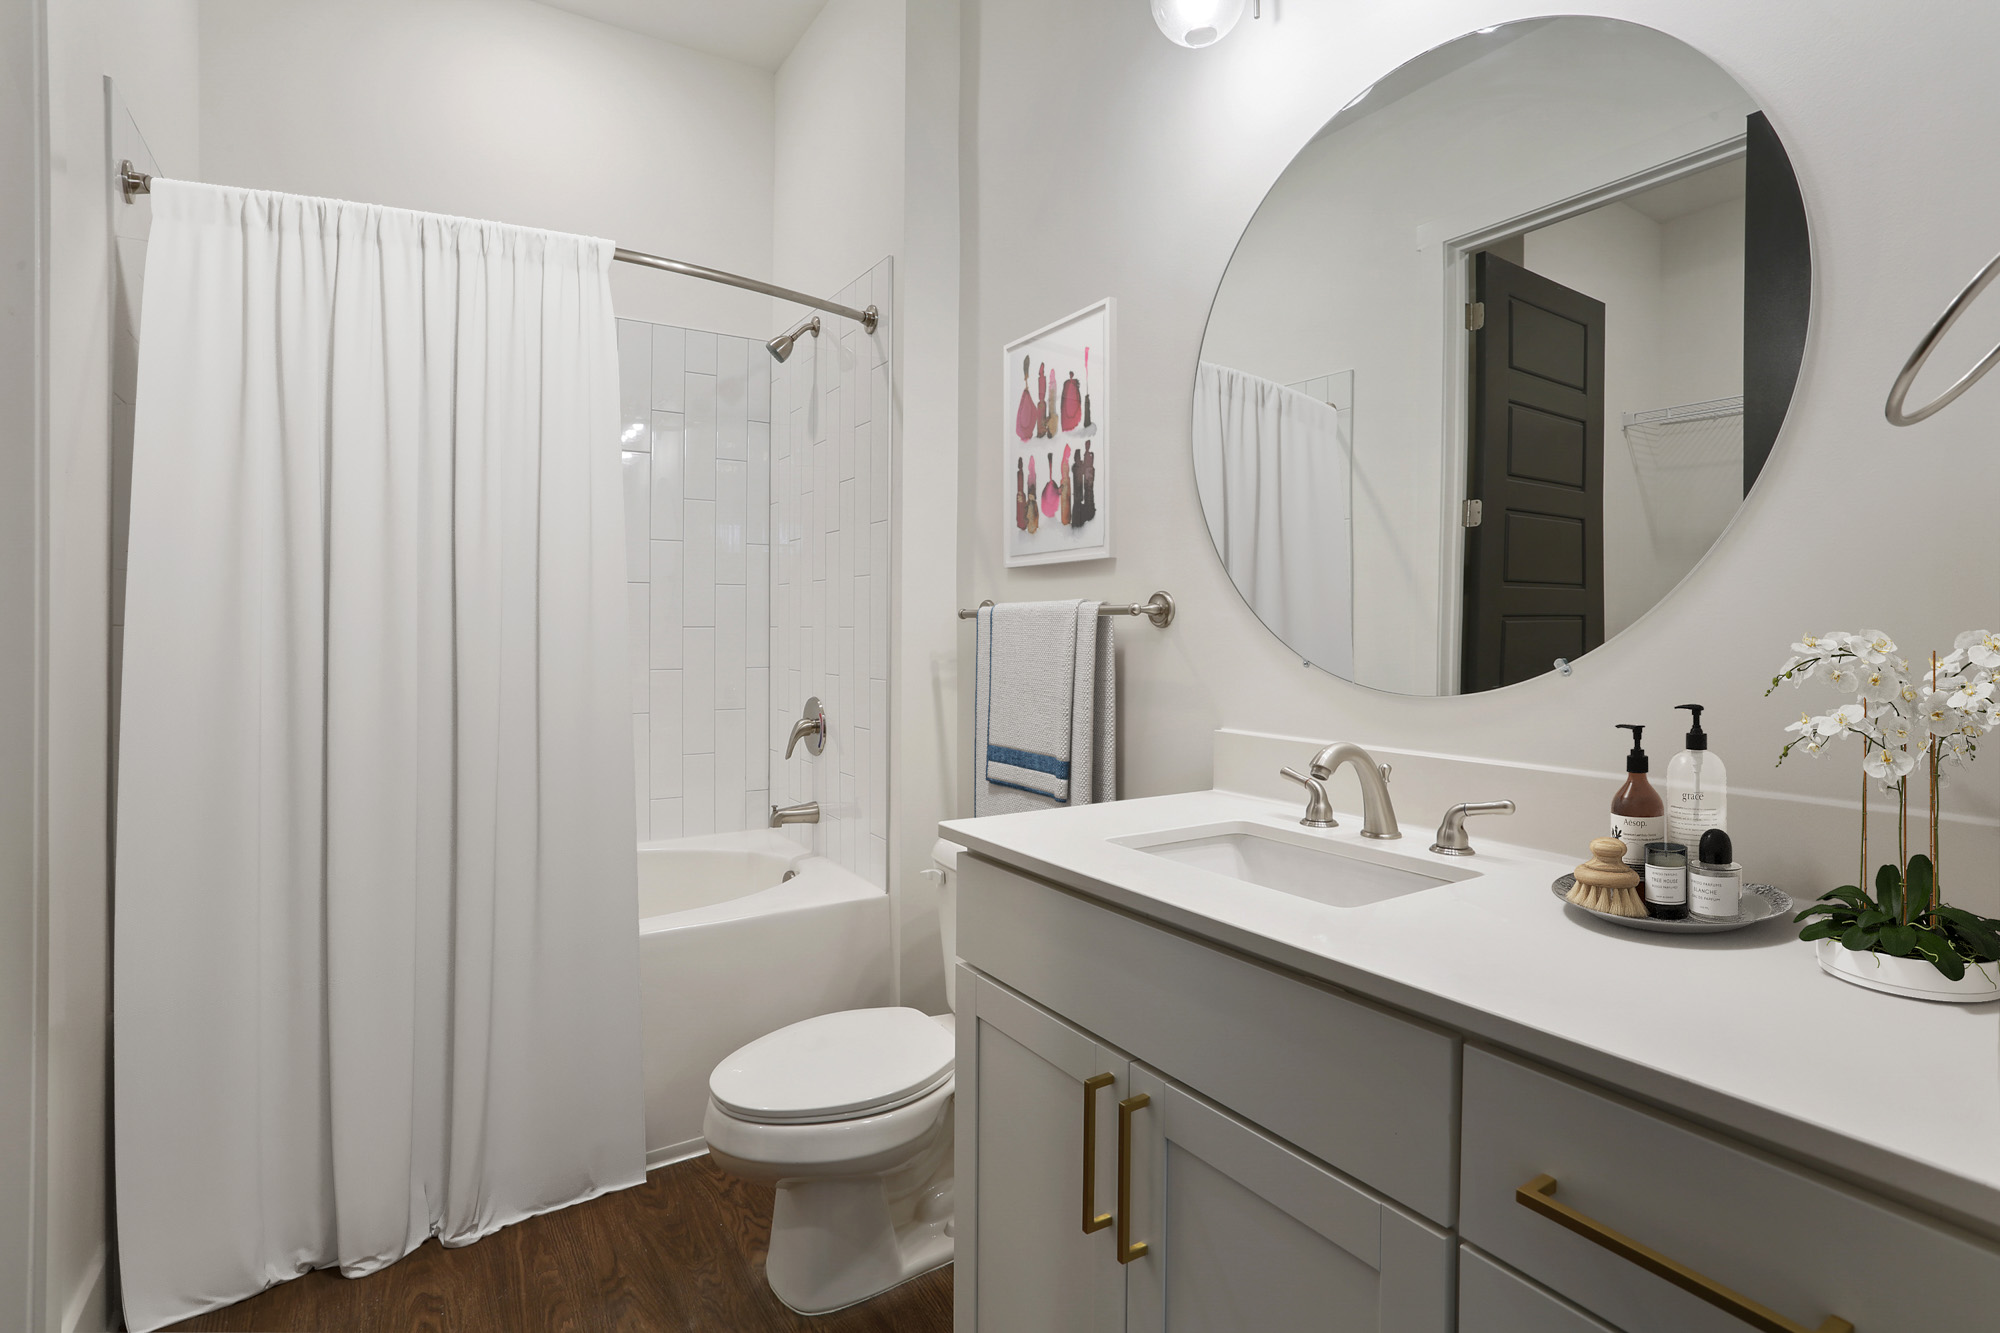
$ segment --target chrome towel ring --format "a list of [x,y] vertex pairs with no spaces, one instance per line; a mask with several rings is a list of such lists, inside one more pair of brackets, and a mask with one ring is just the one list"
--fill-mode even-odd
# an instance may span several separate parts
[[1917,346],[1894,382],[1885,406],[1885,417],[1894,426],[1911,426],[1935,414],[1967,391],[2000,362],[2000,344],[1996,346],[1953,385],[1930,403],[1913,411],[1904,410],[1909,391],[1928,358],[1967,307],[2000,275],[2000,256],[1995,256],[1950,304]]

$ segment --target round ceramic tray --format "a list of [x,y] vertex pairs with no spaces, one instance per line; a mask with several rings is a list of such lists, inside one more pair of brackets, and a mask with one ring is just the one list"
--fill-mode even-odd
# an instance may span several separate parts
[[1567,895],[1574,886],[1574,875],[1566,874],[1553,882],[1552,891],[1566,906],[1600,920],[1634,929],[1666,933],[1717,933],[1740,929],[1793,911],[1793,900],[1786,894],[1770,885],[1746,883],[1742,886],[1739,915],[1729,918],[1701,918],[1692,916],[1676,920],[1642,917],[1635,918],[1595,911],[1567,901]]

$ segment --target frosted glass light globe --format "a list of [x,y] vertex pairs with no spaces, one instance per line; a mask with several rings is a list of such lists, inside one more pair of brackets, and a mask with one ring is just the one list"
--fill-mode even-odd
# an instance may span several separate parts
[[1229,33],[1243,15],[1247,0],[1151,0],[1151,11],[1156,24],[1169,39],[1184,47],[1197,48],[1213,44]]

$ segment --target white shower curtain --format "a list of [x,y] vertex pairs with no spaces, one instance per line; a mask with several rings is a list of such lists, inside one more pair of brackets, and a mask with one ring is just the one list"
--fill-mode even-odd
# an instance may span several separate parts
[[1335,408],[1282,385],[1227,367],[1202,361],[1197,368],[1193,433],[1197,489],[1210,532],[1231,580],[1259,618],[1291,648],[1312,663],[1345,678],[1353,678],[1351,496],[1351,452]]
[[403,211],[156,180],[147,266],[132,496],[116,852],[114,1132],[120,1277],[129,1327],[148,1330],[318,1266],[358,1276],[393,1262],[432,1235],[464,1245],[510,1222],[644,1179],[615,337],[603,241]]

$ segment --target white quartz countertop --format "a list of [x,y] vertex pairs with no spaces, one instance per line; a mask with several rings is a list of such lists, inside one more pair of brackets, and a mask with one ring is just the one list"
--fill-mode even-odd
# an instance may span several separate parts
[[[1238,793],[1207,791],[943,823],[940,834],[977,854],[1230,949],[1309,975],[1577,1074],[2000,1238],[2000,1003],[1943,1005],[1874,993],[1825,976],[1787,919],[1711,935],[1668,935],[1616,927],[1561,904],[1549,884],[1586,856],[1565,860],[1495,841],[1504,819],[1468,821],[1477,856],[1451,859],[1427,852],[1431,829],[1407,825],[1396,842],[1362,842],[1358,816],[1342,814],[1336,831],[1300,831],[1296,806]],[[1335,908],[1155,856],[1109,839],[1238,820],[1371,849],[1479,877],[1364,906]],[[1814,893],[1781,884],[1803,906]]]

